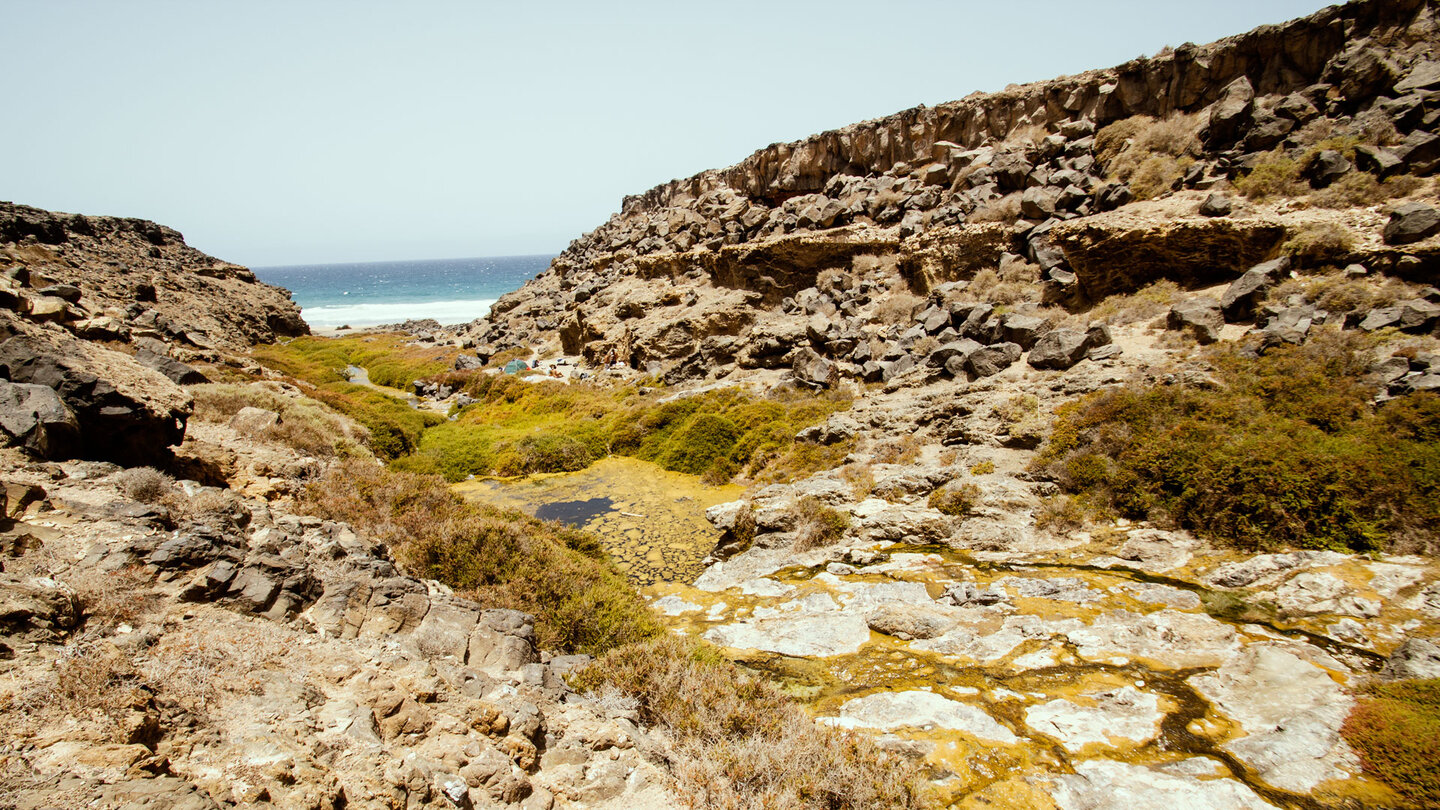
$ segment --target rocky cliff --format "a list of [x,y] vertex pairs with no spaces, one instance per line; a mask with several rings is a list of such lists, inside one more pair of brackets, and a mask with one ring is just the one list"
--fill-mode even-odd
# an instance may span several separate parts
[[[1415,280],[1433,278],[1440,258],[1429,232],[1403,242],[1384,238],[1385,202],[1406,202],[1394,177],[1427,178],[1440,162],[1440,63],[1432,60],[1440,29],[1432,2],[1404,0],[1332,6],[1304,19],[1099,70],[908,111],[760,150],[735,166],[668,183],[627,199],[618,215],[572,243],[540,278],[496,304],[489,318],[466,331],[485,353],[559,339],[561,350],[594,361],[612,358],[678,380],[722,373],[735,367],[791,368],[814,352],[837,365],[840,377],[890,379],[882,364],[900,361],[920,336],[1000,338],[1004,325],[987,314],[965,330],[972,309],[953,310],[944,325],[932,309],[982,303],[1001,281],[1011,310],[1032,317],[1043,304],[1082,311],[1108,296],[1168,278],[1190,289],[1232,279],[1254,264],[1277,257],[1302,232],[1328,222],[1343,230],[1343,260]],[[1294,203],[1261,187],[1272,174],[1305,183],[1307,193],[1377,184],[1390,198]],[[905,338],[915,325],[933,320],[936,326]]]

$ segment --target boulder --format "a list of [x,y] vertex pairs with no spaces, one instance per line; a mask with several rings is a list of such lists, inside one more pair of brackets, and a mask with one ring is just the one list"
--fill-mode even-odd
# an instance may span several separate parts
[[1031,349],[1027,362],[1034,368],[1063,370],[1071,367],[1083,359],[1090,346],[1085,332],[1069,328],[1054,329],[1040,337]]
[[1402,168],[1403,164],[1399,157],[1386,148],[1364,144],[1355,146],[1356,164],[1359,169],[1374,174],[1382,179],[1389,176]]
[[236,413],[229,422],[229,426],[244,435],[253,437],[263,431],[278,425],[281,421],[281,416],[276,412],[250,406],[246,406]]
[[1317,153],[1305,169],[1305,176],[1309,179],[1312,186],[1318,188],[1323,188],[1329,185],[1352,169],[1351,163],[1338,150],[1323,150]]
[[140,364],[163,374],[173,382],[180,385],[201,384],[209,382],[208,378],[202,373],[190,366],[168,356],[156,353],[147,349],[141,348],[136,352],[136,359]]
[[1006,342],[985,347],[975,351],[967,356],[965,362],[966,370],[977,377],[985,377],[994,376],[1020,359],[1024,351],[1019,344]]
[[79,436],[79,425],[74,415],[55,391],[44,385],[18,384],[0,380],[0,436],[8,444],[22,447],[43,458],[69,458],[75,451]]
[[1418,130],[1411,133],[1400,144],[1390,147],[1390,151],[1400,160],[1405,172],[1421,175],[1430,174],[1440,165],[1440,137],[1424,131]]
[[1425,60],[1418,63],[1411,68],[1405,77],[1396,82],[1394,88],[1397,93],[1406,94],[1414,91],[1432,88],[1440,86],[1440,61]]
[[1173,306],[1167,316],[1167,329],[1186,332],[1202,345],[1206,345],[1216,342],[1219,338],[1220,329],[1225,325],[1220,302],[1208,297],[1201,296],[1186,300]]
[[1227,216],[1233,211],[1233,203],[1228,196],[1217,193],[1211,193],[1202,203],[1199,209],[1199,213],[1204,216],[1211,217]]
[[1212,146],[1225,147],[1235,143],[1250,125],[1253,115],[1255,92],[1248,78],[1241,76],[1226,86],[1218,100],[1211,106],[1206,137],[1207,142]]
[[1392,212],[1391,218],[1384,228],[1382,235],[1386,244],[1395,245],[1409,244],[1420,241],[1440,231],[1440,211],[1424,203],[1412,202],[1399,207]]
[[80,436],[74,452],[83,457],[117,462],[129,466],[164,463],[170,456],[168,448],[182,442],[192,399],[163,375],[139,365],[133,358],[78,339],[65,333],[48,333],[41,335],[18,335],[0,343],[0,377],[14,383],[43,385],[55,390],[76,418]]
[[797,382],[814,388],[829,388],[839,383],[839,370],[837,365],[808,347],[804,347],[797,353],[792,366],[793,375]]
[[1021,201],[1021,215],[1027,218],[1041,220],[1048,218],[1054,214],[1058,206],[1062,190],[1051,186],[1038,186],[1025,189]]
[[1121,183],[1108,183],[1095,192],[1095,210],[1101,212],[1110,211],[1128,204],[1134,197],[1128,185]]
[[1038,339],[1040,334],[1047,324],[1042,318],[1012,313],[1007,315],[1001,320],[999,336],[1002,340],[1011,343],[1018,344],[1022,349],[1029,350]]
[[1227,322],[1243,321],[1254,317],[1254,310],[1268,289],[1290,270],[1290,260],[1287,256],[1253,266],[1227,288],[1220,301],[1221,312]]

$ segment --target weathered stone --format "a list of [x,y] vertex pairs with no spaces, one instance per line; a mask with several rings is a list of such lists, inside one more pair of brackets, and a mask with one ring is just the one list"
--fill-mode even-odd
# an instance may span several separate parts
[[1213,672],[1190,677],[1187,681],[1221,712],[1242,727],[1246,735],[1222,747],[1259,773],[1260,778],[1277,788],[1306,793],[1325,780],[1350,778],[1357,765],[1353,754],[1338,733],[1354,699],[1324,670],[1275,644],[1250,644],[1235,660]]
[[1085,333],[1075,329],[1061,328],[1049,332],[1040,337],[1031,349],[1027,362],[1035,368],[1064,370],[1069,368],[1084,358],[1086,352],[1090,347]]
[[882,692],[851,700],[842,705],[839,718],[825,718],[826,723],[843,728],[867,728],[889,730],[904,728],[932,729],[936,728],[957,730],[984,741],[1005,744],[1013,744],[1019,741],[1011,731],[998,723],[981,709],[931,692],[930,691]]
[[80,618],[80,603],[72,590],[52,579],[37,577],[23,577],[0,572],[0,635],[12,639],[40,642],[55,642],[78,625]]
[[1244,75],[1229,83],[1222,92],[1219,99],[1211,106],[1206,137],[1208,143],[1213,146],[1227,146],[1237,141],[1251,123],[1255,93],[1250,81]]
[[0,379],[0,436],[8,444],[20,446],[43,458],[66,458],[76,452],[80,426],[74,415],[55,391],[44,385],[15,384]]
[[988,377],[999,373],[1019,360],[1024,352],[1019,344],[1006,342],[984,347],[967,355],[965,361],[966,369],[977,377]]
[[278,425],[281,421],[281,415],[275,412],[251,406],[247,406],[240,409],[229,421],[229,426],[243,435],[254,437],[269,429]]
[[1178,331],[1184,331],[1202,345],[1214,343],[1219,339],[1219,333],[1225,322],[1220,303],[1211,298],[1202,296],[1186,300],[1173,306],[1167,317],[1167,328]]
[[808,347],[804,347],[797,352],[792,369],[795,381],[814,388],[831,388],[839,382],[839,370],[835,364]]
[[1208,217],[1228,216],[1233,211],[1233,203],[1229,197],[1218,193],[1212,193],[1206,197],[1199,209],[1199,213]]
[[1226,321],[1231,322],[1248,320],[1254,316],[1254,310],[1268,289],[1290,270],[1290,260],[1288,256],[1258,264],[1252,267],[1230,285],[1222,296],[1220,306]]
[[1381,677],[1389,680],[1412,679],[1431,679],[1440,678],[1440,645],[1433,639],[1410,638],[1405,641],[1386,661],[1380,673]]
[[1394,245],[1408,244],[1420,241],[1440,231],[1440,211],[1424,203],[1412,202],[1396,208],[1392,213],[1389,221],[1383,229],[1383,238],[1386,243]]
[[1164,714],[1160,711],[1158,698],[1153,694],[1140,691],[1129,685],[1113,691],[1084,696],[1094,705],[1083,705],[1067,700],[1059,699],[1027,708],[1024,722],[1037,731],[1057,739],[1070,752],[1077,753],[1089,746],[1114,746],[1117,739],[1124,744],[1143,744],[1158,737]]

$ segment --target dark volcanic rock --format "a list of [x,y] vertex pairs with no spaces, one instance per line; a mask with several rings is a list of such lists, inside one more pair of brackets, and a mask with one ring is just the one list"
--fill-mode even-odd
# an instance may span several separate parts
[[1440,231],[1440,211],[1423,203],[1413,202],[1399,207],[1391,214],[1391,218],[1382,231],[1385,243],[1395,245],[1408,244],[1422,240]]
[[74,415],[55,391],[44,385],[17,384],[0,380],[0,435],[11,444],[18,445],[44,458],[63,458],[74,454],[79,434],[79,425]]
[[72,337],[47,334],[14,336],[0,344],[0,377],[15,383],[47,386],[57,392],[78,421],[80,439],[73,451],[78,455],[130,465],[163,463],[169,456],[169,447],[182,443],[191,399],[168,379],[141,366],[128,356],[103,349]]

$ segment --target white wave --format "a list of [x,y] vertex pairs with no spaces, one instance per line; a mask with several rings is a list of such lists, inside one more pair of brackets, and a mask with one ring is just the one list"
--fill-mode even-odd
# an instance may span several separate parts
[[402,322],[406,320],[432,318],[443,324],[465,323],[486,316],[496,299],[477,299],[403,303],[365,303],[349,305],[332,305],[302,308],[302,318],[313,328],[332,328],[344,325],[359,327]]

